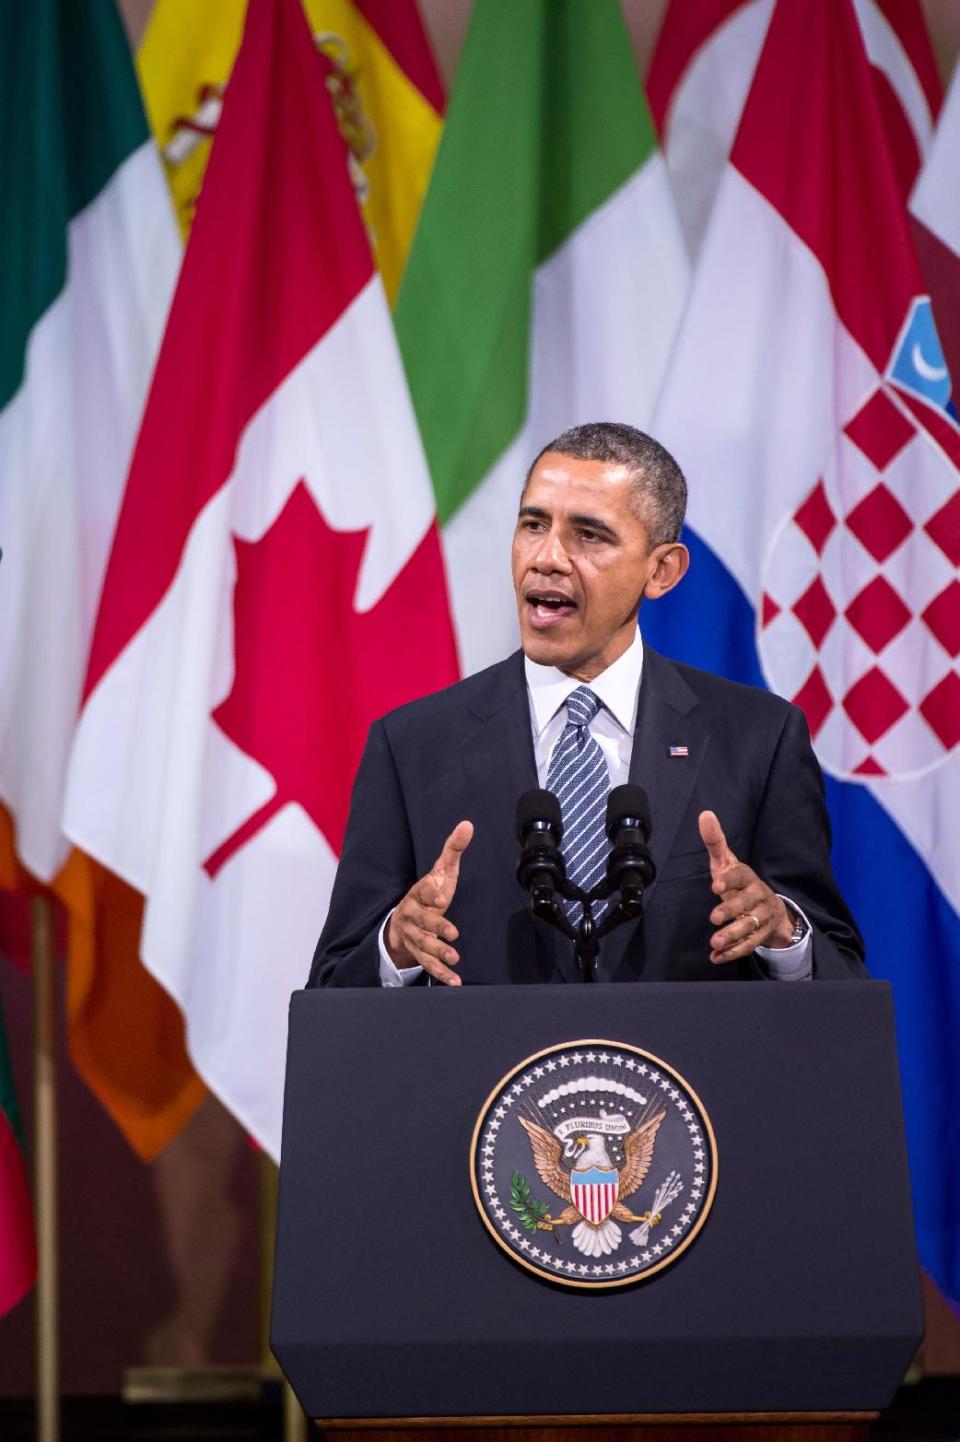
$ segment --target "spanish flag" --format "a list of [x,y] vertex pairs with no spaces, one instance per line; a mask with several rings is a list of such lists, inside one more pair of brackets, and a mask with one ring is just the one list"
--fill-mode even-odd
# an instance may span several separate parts
[[[440,136],[445,97],[415,0],[305,0],[304,7],[315,44],[330,62],[329,86],[342,135],[349,146],[351,171],[381,276],[391,304],[396,296]],[[225,0],[199,6],[191,0],[157,0],[137,61],[150,124],[162,152],[183,236],[189,234],[225,92],[239,46],[247,7],[246,0]]]

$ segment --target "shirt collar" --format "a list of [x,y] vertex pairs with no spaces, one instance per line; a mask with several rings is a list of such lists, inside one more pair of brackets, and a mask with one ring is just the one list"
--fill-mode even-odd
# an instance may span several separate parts
[[[643,648],[640,632],[638,627],[631,645],[614,663],[589,683],[590,688],[624,731],[632,735],[634,730],[638,693],[642,670]],[[539,664],[524,656],[524,665],[536,736],[540,733],[573,691],[583,683],[554,667]]]

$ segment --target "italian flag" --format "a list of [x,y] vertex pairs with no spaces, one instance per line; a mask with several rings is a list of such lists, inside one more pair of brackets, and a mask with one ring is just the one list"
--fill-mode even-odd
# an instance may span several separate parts
[[161,168],[146,126],[126,37],[112,0],[36,0],[0,7],[0,151],[4,158],[4,220],[0,233],[4,302],[0,315],[0,657],[0,887],[25,891],[46,886],[66,904],[69,920],[68,1014],[71,1055],[81,1073],[141,1154],[152,1155],[184,1119],[203,1093],[186,1061],[176,1009],[137,962],[138,898],[71,849],[61,825],[65,780],[96,608],[130,459],[179,264],[180,248]]
[[190,1055],[199,1073],[270,1155],[279,1155],[287,1011],[290,993],[303,985],[326,911],[361,749],[372,720],[397,705],[457,679],[457,664],[429,477],[382,284],[371,256],[328,86],[332,61],[318,52],[297,0],[249,0],[243,43],[233,69],[123,502],[98,615],[65,813],[70,836],[146,897],[141,956],[184,1013]]
[[396,305],[395,322],[437,498],[462,663],[467,673],[498,659],[518,643],[508,557],[525,468],[539,447],[571,424],[610,418],[646,427],[652,412],[686,293],[687,273],[684,249],[626,29],[617,0],[519,0],[509,5],[477,0],[424,208]]

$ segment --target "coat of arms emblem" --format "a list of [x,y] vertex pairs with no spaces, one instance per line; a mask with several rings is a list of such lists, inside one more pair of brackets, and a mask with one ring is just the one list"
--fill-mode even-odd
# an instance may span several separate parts
[[613,1287],[641,1280],[671,1263],[688,1247],[705,1222],[716,1189],[717,1163],[714,1133],[698,1096],[665,1062],[631,1045],[606,1041],[575,1041],[550,1048],[522,1062],[499,1083],[484,1106],[474,1130],[471,1159],[473,1189],[481,1217],[501,1247],[525,1267],[556,1282],[582,1288]]

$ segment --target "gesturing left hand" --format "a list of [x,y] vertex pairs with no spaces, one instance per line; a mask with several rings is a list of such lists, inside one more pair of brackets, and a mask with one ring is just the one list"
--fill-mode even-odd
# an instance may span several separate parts
[[700,835],[709,855],[713,892],[722,899],[710,914],[710,923],[719,928],[712,936],[710,962],[725,963],[748,955],[760,946],[779,948],[789,946],[792,940],[793,922],[784,903],[750,867],[738,860],[729,847],[717,816],[711,811],[702,811],[699,816]]

